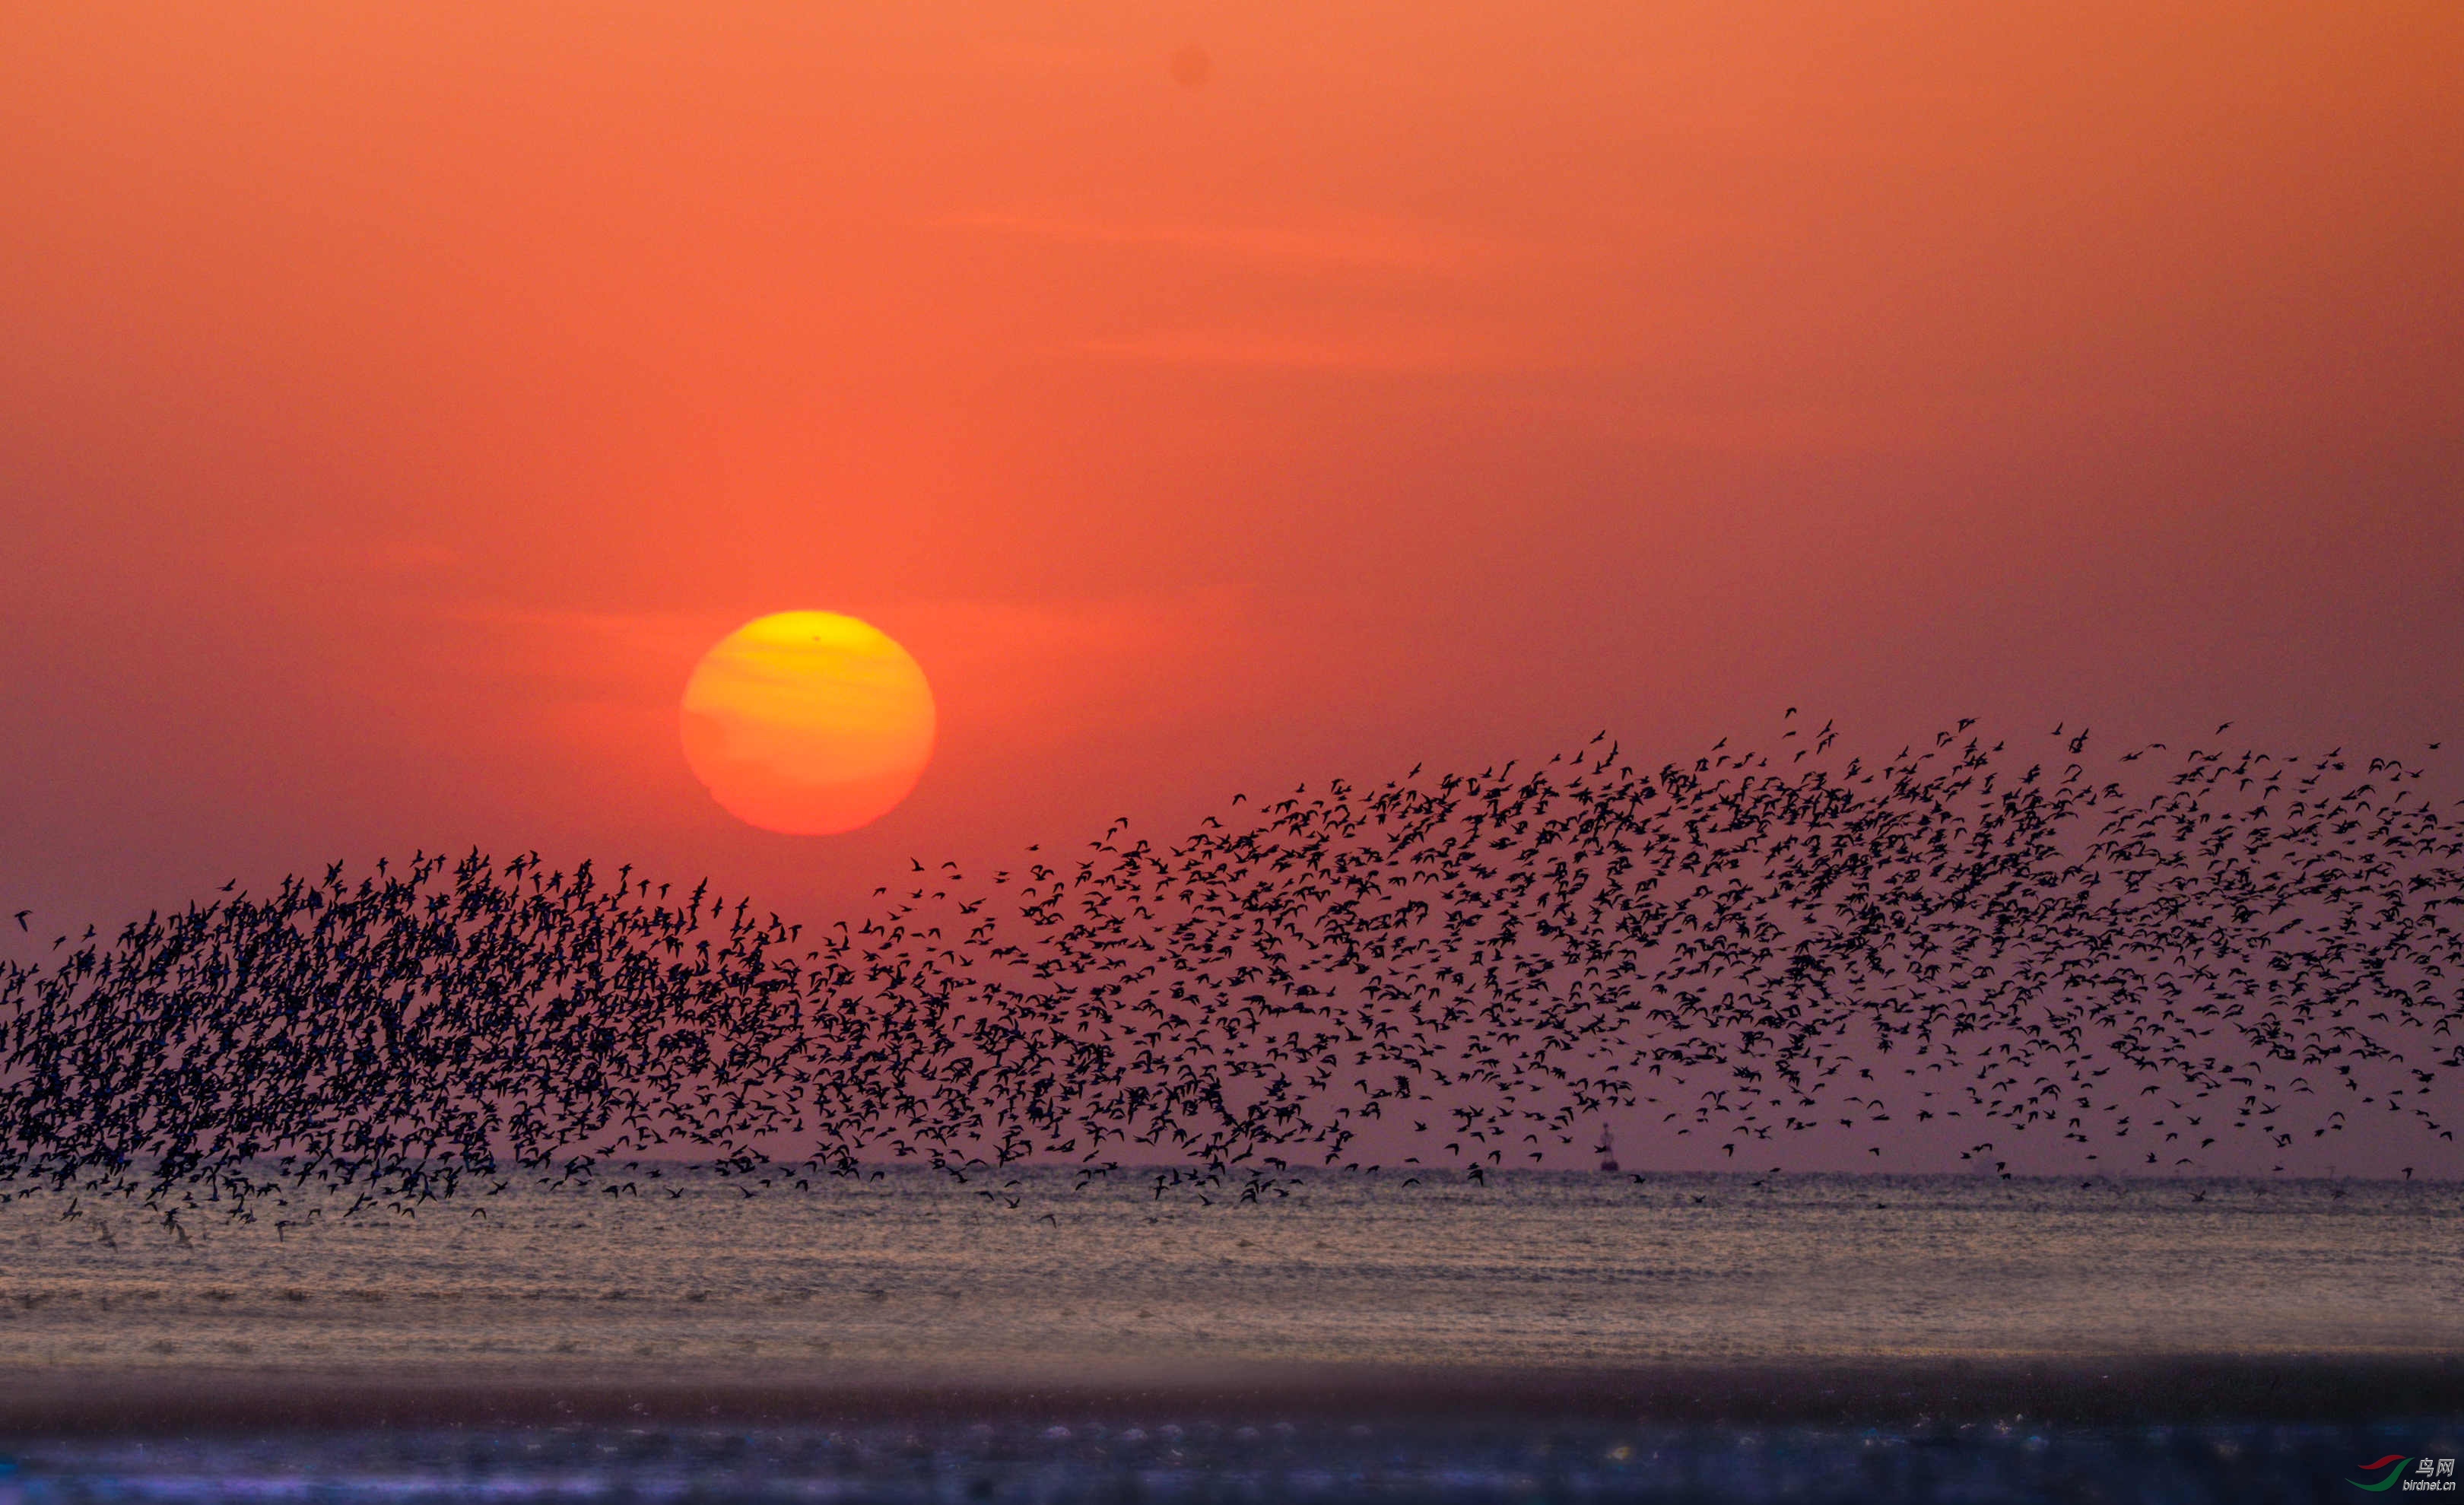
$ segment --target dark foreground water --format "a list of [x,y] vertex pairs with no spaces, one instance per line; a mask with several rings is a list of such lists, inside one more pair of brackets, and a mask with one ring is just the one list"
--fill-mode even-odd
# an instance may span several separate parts
[[262,1433],[241,1438],[55,1441],[29,1450],[0,1483],[0,1501],[57,1500],[833,1499],[899,1501],[1663,1500],[2015,1500],[2282,1501],[2373,1498],[2349,1480],[2377,1481],[2358,1466],[2386,1456],[2453,1457],[2459,1430],[2432,1426],[2217,1425],[2072,1428],[1996,1424],[1920,1428],[1767,1428],[1287,1422],[1097,1423],[1072,1422],[774,1428],[541,1428]]
[[402,1216],[299,1206],[241,1226],[27,1198],[0,1212],[0,1500],[365,1498],[2210,1500],[2416,1498],[2464,1440],[2464,1191],[2449,1184],[1512,1175],[1485,1187],[1385,1177],[1311,1177],[1260,1205],[1031,1175],[1012,1185],[904,1174],[754,1197],[694,1175],[639,1196],[518,1188]]

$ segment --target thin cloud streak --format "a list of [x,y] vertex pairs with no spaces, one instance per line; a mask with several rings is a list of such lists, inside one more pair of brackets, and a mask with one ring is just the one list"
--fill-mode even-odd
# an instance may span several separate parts
[[935,228],[982,232],[1079,245],[1161,248],[1246,260],[1299,265],[1461,275],[1529,255],[1529,251],[1472,236],[1393,221],[1369,221],[1329,226],[1211,225],[1089,220],[1061,217],[984,212],[946,216],[933,222]]
[[1431,372],[1496,365],[1498,362],[1477,359],[1441,337],[1413,341],[1325,341],[1243,330],[1181,330],[1081,342],[1074,348],[1075,353],[1106,360],[1162,365],[1399,372]]

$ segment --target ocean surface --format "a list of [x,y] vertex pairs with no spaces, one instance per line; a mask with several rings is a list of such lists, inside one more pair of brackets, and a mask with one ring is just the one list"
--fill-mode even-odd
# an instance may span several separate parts
[[[2058,1476],[2116,1498],[2362,1498],[2337,1474],[2386,1454],[2431,1456],[2458,1433],[2443,1392],[2409,1405],[2401,1388],[2369,1414],[2238,1416],[2159,1389],[2080,1420],[2028,1413],[2024,1386],[1951,1385],[1941,1375],[2154,1373],[2180,1362],[2444,1364],[2464,1355],[2464,1188],[2449,1184],[1506,1173],[1480,1186],[1447,1176],[1302,1174],[1256,1204],[1126,1173],[1081,1189],[1058,1170],[970,1179],[903,1170],[747,1196],[723,1179],[683,1171],[633,1193],[519,1185],[398,1213],[299,1204],[243,1224],[189,1215],[175,1229],[141,1208],[37,1195],[0,1207],[0,1499],[267,1497],[1406,1498],[2041,1498]],[[1816,1399],[1808,1412],[1760,1420],[1617,1402],[1607,1377],[1640,1373],[1743,1403],[1781,1377]],[[641,1416],[515,1414],[487,1396],[664,1396]],[[343,1396],[416,1389],[430,1405],[356,1419]],[[1376,1399],[1452,1378],[1443,1417]],[[1878,1372],[1933,1375],[1892,1405],[1864,1405]]]
[[429,1204],[413,1215],[292,1206],[242,1225],[190,1215],[177,1230],[139,1207],[35,1197],[0,1206],[0,1366],[505,1365],[777,1361],[1029,1372],[1067,1363],[1251,1361],[1597,1367],[1667,1361],[1760,1361],[1815,1357],[2464,1352],[2464,1187],[2397,1183],[2294,1183],[1507,1174],[1483,1186],[1387,1174],[1307,1176],[1258,1205],[1125,1176],[1077,1191],[1065,1172],[957,1182],[926,1171],[747,1195],[718,1178],[689,1174],[636,1195],[527,1188]]

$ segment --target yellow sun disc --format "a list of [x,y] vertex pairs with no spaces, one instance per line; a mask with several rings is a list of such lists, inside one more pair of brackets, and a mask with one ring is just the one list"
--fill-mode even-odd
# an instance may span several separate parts
[[787,611],[760,617],[722,639],[703,656],[688,682],[680,709],[682,742],[689,765],[721,807],[752,826],[792,834],[828,834],[863,827],[898,805],[913,790],[933,751],[936,723],[935,700],[919,665],[898,643],[862,620],[827,611]]

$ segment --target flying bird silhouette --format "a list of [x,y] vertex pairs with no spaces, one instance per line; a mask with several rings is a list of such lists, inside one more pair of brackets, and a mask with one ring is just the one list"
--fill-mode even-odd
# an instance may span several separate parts
[[1295,1164],[1361,1166],[1370,1131],[1454,1159],[1470,1182],[1630,1114],[1735,1152],[1800,1133],[1858,1133],[1904,1122],[1963,1136],[1980,1164],[2013,1133],[2137,1154],[2237,1134],[2280,1149],[2384,1115],[2452,1142],[2441,1084],[2464,1063],[2464,829],[2398,761],[2190,750],[2160,772],[2150,743],[2101,772],[2047,768],[1973,737],[1969,720],[1888,760],[1831,759],[1828,722],[1809,762],[1718,744],[1698,760],[1638,770],[1604,735],[1547,762],[1234,799],[1177,838],[1151,841],[1119,817],[1072,856],[1030,847],[1024,869],[971,884],[949,860],[814,938],[749,901],[519,856],[429,855],[219,896],[0,973],[0,1185],[135,1193],[170,1214],[209,1202],[238,1213],[305,1185],[350,1191],[355,1206],[413,1204],[524,1174],[633,1190],[656,1153],[690,1147],[749,1194],[896,1156],[965,1175],[1051,1157],[1106,1174],[1131,1158],[1173,1160],[1155,1184],[1264,1196]]

